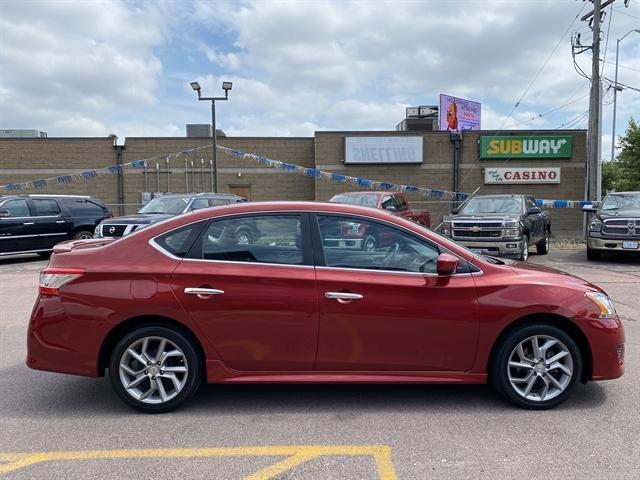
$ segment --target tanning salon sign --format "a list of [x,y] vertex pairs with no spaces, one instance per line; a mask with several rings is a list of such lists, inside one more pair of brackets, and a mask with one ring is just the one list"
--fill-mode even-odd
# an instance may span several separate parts
[[555,184],[560,183],[560,168],[525,168],[516,167],[512,168],[485,168],[485,184],[539,184],[548,183]]
[[555,135],[549,136],[544,135],[528,136],[514,136],[480,136],[480,158],[485,159],[505,159],[556,158],[570,158],[572,153],[572,136],[559,136]]

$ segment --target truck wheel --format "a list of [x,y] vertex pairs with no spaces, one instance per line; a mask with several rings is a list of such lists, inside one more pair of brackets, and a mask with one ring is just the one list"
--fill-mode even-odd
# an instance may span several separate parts
[[545,255],[548,253],[549,249],[550,240],[550,236],[549,232],[547,232],[544,239],[536,245],[537,253],[539,255]]
[[526,262],[528,259],[528,253],[529,239],[528,235],[525,235],[523,239],[523,243],[524,243],[522,251],[520,254],[519,260]]
[[587,247],[587,259],[591,261],[595,261],[600,260],[601,256],[601,253],[595,250],[591,249]]

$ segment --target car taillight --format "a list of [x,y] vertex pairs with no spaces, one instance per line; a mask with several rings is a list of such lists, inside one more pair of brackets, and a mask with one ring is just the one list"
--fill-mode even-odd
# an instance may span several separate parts
[[84,270],[80,269],[56,268],[46,268],[41,271],[39,279],[39,290],[40,294],[52,296],[57,296],[59,295],[58,291],[60,287],[69,283],[84,274]]

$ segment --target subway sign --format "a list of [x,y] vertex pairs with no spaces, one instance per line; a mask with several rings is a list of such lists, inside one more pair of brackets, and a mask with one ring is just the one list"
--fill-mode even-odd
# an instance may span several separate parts
[[570,158],[572,151],[572,136],[550,135],[515,136],[480,136],[480,159],[504,159],[559,158]]

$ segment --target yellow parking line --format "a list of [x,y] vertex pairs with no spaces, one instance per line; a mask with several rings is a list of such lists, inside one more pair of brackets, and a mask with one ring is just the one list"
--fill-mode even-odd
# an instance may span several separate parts
[[248,476],[245,480],[268,480],[314,458],[325,456],[369,456],[374,458],[379,480],[398,480],[392,461],[390,447],[381,445],[312,445],[310,446],[274,446],[252,447],[230,447],[183,449],[129,449],[107,450],[63,451],[0,454],[0,474],[6,474],[38,463],[56,461],[70,461],[108,459],[141,458],[163,458],[172,457],[176,458],[257,456],[262,457],[288,457],[272,465],[262,469]]

